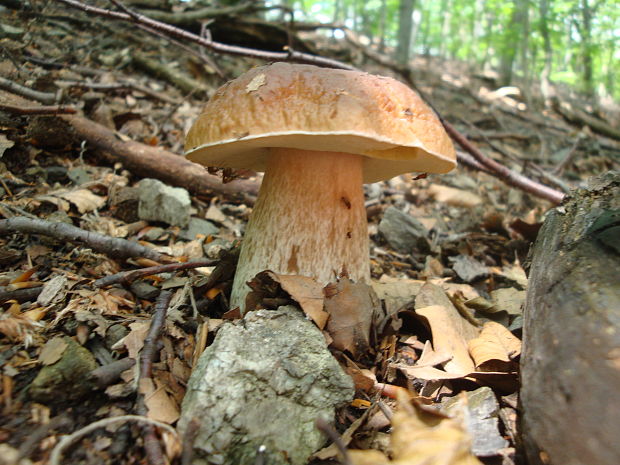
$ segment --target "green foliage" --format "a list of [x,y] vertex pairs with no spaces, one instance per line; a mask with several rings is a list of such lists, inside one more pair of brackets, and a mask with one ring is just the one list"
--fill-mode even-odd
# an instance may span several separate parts
[[[473,65],[498,69],[509,66],[514,76],[530,80],[540,77],[545,61],[544,42],[541,32],[540,0],[415,0],[413,52],[466,60]],[[550,80],[574,85],[580,90],[587,90],[586,67],[590,66],[593,86],[599,95],[609,95],[620,99],[620,85],[615,85],[616,77],[620,72],[620,52],[617,47],[620,36],[620,8],[617,0],[548,0],[547,24],[552,52]],[[296,9],[296,19],[301,20],[343,23],[357,32],[368,36],[375,45],[379,44],[382,35],[389,52],[397,46],[399,0],[271,0],[271,3],[285,3]],[[591,24],[588,32],[584,19],[584,8],[591,10]],[[382,15],[386,20],[382,28]]]

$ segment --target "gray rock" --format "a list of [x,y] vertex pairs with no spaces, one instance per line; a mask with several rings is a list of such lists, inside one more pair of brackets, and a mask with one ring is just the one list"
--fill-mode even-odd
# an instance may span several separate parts
[[328,350],[322,332],[295,307],[287,306],[274,311],[262,310],[248,313],[245,318],[222,326],[213,343],[201,356],[192,374],[183,403],[179,429],[183,433],[193,419],[199,422],[194,448],[194,465],[218,464],[253,465],[260,445],[265,447],[265,463],[272,465],[304,465],[311,454],[320,448],[326,440],[313,424],[319,416],[331,422],[336,406],[351,400],[354,392],[352,380],[346,375]]
[[428,232],[422,223],[410,215],[401,211],[394,207],[389,207],[385,212],[382,220],[379,225],[379,231],[385,238],[391,247],[397,251],[403,253],[411,253],[415,248],[422,252],[428,252],[430,248],[427,238]]
[[510,443],[499,434],[498,423],[499,403],[490,387],[482,387],[474,391],[467,392],[463,395],[456,396],[448,399],[442,404],[441,410],[452,416],[462,415],[467,429],[472,439],[472,452],[479,457],[486,457],[498,455],[500,449],[507,447]]
[[459,255],[456,257],[451,259],[453,264],[452,268],[459,278],[466,283],[471,283],[481,279],[486,278],[489,274],[488,268],[482,263],[468,255]]
[[200,234],[206,236],[219,234],[219,228],[209,221],[200,218],[192,217],[189,219],[189,223],[186,229],[182,230],[179,235],[181,239],[188,240],[192,240],[196,239],[196,235]]
[[138,215],[140,219],[150,221],[158,221],[166,223],[170,225],[184,227],[188,225],[190,217],[190,209],[191,203],[188,191],[182,188],[177,188],[169,186],[156,179],[144,179],[139,184],[139,198]]

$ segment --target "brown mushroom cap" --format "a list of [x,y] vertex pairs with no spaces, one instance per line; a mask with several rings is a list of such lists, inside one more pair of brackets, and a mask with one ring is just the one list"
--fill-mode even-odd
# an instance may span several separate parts
[[185,150],[188,159],[207,166],[264,171],[269,147],[284,147],[317,151],[343,152],[364,155],[364,182],[374,182],[410,172],[446,173],[456,166],[456,157],[452,143],[435,114],[414,91],[398,81],[361,72],[321,68],[309,65],[277,63],[253,69],[221,87],[209,101],[186,137]]

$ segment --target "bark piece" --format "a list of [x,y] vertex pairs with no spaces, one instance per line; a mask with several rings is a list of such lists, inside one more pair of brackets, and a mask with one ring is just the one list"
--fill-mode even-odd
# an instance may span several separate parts
[[573,192],[565,204],[549,213],[534,246],[524,317],[521,402],[523,411],[522,428],[527,454],[531,464],[541,464],[541,457],[549,458],[544,463],[568,465],[592,464],[613,465],[620,463],[620,442],[616,439],[620,426],[620,389],[620,255],[618,247],[620,240],[620,172],[610,172],[589,182],[587,189]]

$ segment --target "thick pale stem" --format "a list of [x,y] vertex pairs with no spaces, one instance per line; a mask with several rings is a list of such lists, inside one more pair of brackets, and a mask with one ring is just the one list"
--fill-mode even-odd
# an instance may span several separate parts
[[245,297],[249,290],[245,283],[261,271],[270,270],[282,274],[311,276],[324,285],[333,280],[335,276],[345,270],[352,279],[358,281],[369,281],[369,253],[367,224],[362,185],[363,156],[344,153],[307,151],[294,149],[272,149],[262,186],[245,234],[231,297],[231,307],[239,306],[244,310]]

